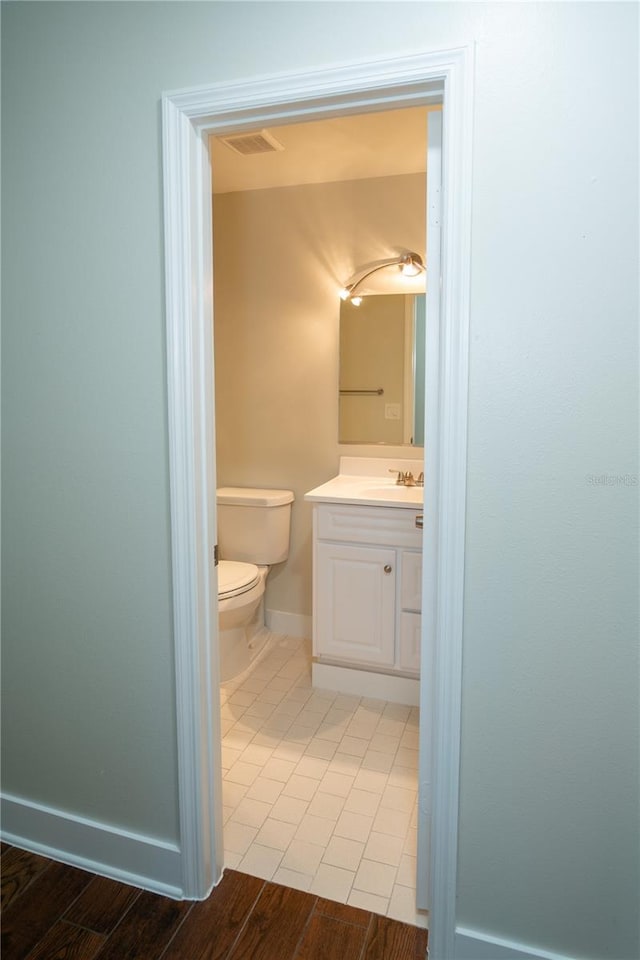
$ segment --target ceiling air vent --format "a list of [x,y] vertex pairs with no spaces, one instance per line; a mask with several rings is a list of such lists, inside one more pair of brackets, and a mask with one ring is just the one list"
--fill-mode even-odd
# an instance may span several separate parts
[[222,142],[235,152],[244,156],[268,153],[284,150],[284,146],[271,135],[268,131],[264,129],[258,132],[243,134],[232,135],[220,138]]

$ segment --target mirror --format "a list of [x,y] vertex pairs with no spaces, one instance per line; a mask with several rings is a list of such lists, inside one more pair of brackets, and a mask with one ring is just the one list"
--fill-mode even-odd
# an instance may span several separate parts
[[424,376],[426,299],[424,294],[379,294],[365,296],[360,306],[342,301],[340,308],[339,444],[361,444],[424,445]]

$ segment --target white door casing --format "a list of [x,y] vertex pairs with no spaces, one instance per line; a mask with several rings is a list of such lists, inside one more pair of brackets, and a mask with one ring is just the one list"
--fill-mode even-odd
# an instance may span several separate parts
[[[208,134],[246,130],[277,122],[296,121],[434,102],[442,98],[444,103],[440,322],[427,340],[425,529],[433,518],[423,572],[423,610],[433,611],[423,622],[422,653],[433,666],[433,686],[422,693],[420,742],[429,737],[431,776],[431,909],[429,955],[434,960],[453,958],[455,921],[466,463],[473,49],[466,47],[394,59],[343,65],[301,74],[286,73],[165,94],[162,101],[168,405],[180,835],[184,898],[205,898],[220,876],[223,864],[219,702],[217,652],[217,579],[213,559],[215,539],[215,464],[212,320],[211,174],[207,143]],[[440,281],[427,262],[427,284]]]
[[[435,652],[438,629],[437,583],[439,574],[440,528],[439,462],[437,458],[428,455],[432,435],[440,436],[439,410],[433,399],[440,396],[441,354],[441,325],[438,319],[442,317],[441,291],[442,269],[442,214],[443,186],[442,179],[443,113],[428,113],[427,118],[427,192],[426,196],[427,258],[428,273],[426,295],[426,317],[425,408],[424,413],[425,443],[429,443],[425,457],[425,487],[422,584],[423,618],[420,659],[421,663],[420,716],[431,716],[435,711]],[[434,760],[434,738],[432,732],[419,738],[418,779],[418,822],[416,902],[418,909],[430,909],[432,892],[431,855]]]

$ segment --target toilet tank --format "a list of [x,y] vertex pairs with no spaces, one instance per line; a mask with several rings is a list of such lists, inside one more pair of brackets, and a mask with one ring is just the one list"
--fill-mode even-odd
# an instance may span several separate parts
[[217,489],[217,517],[220,558],[241,561],[262,565],[271,565],[287,560],[289,549],[291,506],[295,495],[289,490],[236,487],[222,487]]

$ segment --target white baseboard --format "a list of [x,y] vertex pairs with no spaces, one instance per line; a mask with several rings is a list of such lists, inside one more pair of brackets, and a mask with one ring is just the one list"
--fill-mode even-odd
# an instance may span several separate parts
[[312,621],[311,616],[300,614],[295,614],[282,611],[267,609],[265,613],[265,621],[266,625],[271,631],[289,636],[295,638],[306,639],[310,639],[312,635]]
[[542,950],[531,945],[518,943],[491,936],[482,932],[457,926],[455,938],[455,960],[579,960],[579,958]]
[[419,680],[330,664],[312,662],[312,685],[317,688],[330,690],[349,695],[378,699],[410,706],[418,706],[420,691]]
[[8,843],[82,869],[176,899],[182,899],[182,866],[180,850],[177,845],[124,830],[3,793],[1,800],[2,839]]

